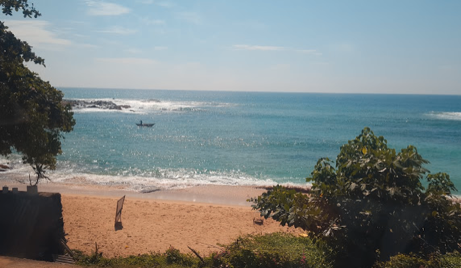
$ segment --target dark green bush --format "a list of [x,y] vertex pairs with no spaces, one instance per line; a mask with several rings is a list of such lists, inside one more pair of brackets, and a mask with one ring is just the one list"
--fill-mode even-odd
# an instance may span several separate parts
[[137,256],[122,257],[112,258],[106,258],[101,255],[97,255],[93,254],[89,255],[86,255],[79,253],[76,258],[78,264],[83,266],[110,267],[115,267],[119,268],[126,267],[151,268],[158,267],[166,267],[160,264],[165,263],[160,254],[145,254]]
[[460,204],[451,200],[451,192],[456,190],[448,175],[444,173],[430,174],[426,177],[428,184],[427,188],[423,187],[421,180],[429,171],[422,166],[429,162],[421,157],[414,146],[409,146],[398,153],[393,149],[387,147],[387,142],[382,136],[377,137],[369,128],[365,128],[359,136],[342,146],[334,168],[329,158],[320,158],[307,181],[312,182],[311,193],[307,195],[282,187],[278,186],[255,199],[251,199],[254,203],[253,208],[260,211],[262,216],[280,221],[282,225],[296,226],[308,231],[313,235],[326,241],[333,247],[336,253],[336,267],[371,267],[376,260],[384,261],[400,252],[424,254],[425,258],[436,252],[445,253],[460,249],[461,241],[461,209]]
[[196,261],[191,255],[181,253],[178,249],[175,248],[170,246],[170,248],[166,251],[164,255],[168,264],[178,264],[186,266],[191,266],[195,263],[197,263],[197,259]]
[[399,255],[392,256],[389,261],[385,262],[380,262],[373,266],[373,268],[441,268],[441,267],[437,261],[429,261],[419,258],[415,256],[401,254],[397,254]]
[[440,257],[442,265],[442,267],[447,268],[461,268],[461,254],[457,252],[453,252],[455,253],[451,253],[441,256]]
[[457,253],[449,253],[444,255],[436,254],[431,255],[428,260],[422,258],[415,255],[411,255],[399,254],[390,258],[390,260],[386,262],[379,262],[374,265],[373,268],[461,268],[461,254]]

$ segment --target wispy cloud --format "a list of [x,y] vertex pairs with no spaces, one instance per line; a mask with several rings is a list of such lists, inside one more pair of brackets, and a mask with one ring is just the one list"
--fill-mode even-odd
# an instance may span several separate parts
[[93,44],[81,43],[76,43],[75,46],[77,47],[89,49],[95,49],[100,47],[98,46]]
[[145,4],[152,4],[156,1],[152,0],[139,0],[136,2],[140,3]]
[[89,36],[85,34],[75,33],[71,33],[72,36],[78,38],[88,38]]
[[97,32],[104,33],[113,34],[124,35],[128,35],[136,33],[138,31],[135,29],[125,28],[117,26],[116,26],[102,30],[97,31]]
[[233,45],[233,48],[237,50],[247,50],[266,51],[279,51],[286,50],[286,48],[282,47],[274,46],[270,46],[252,45]]
[[305,54],[313,55],[317,56],[321,56],[322,54],[323,53],[316,51],[318,50],[312,49],[306,49],[302,50],[298,50],[298,52]]
[[96,58],[95,60],[98,62],[106,63],[123,64],[128,65],[126,64],[133,65],[152,65],[158,63],[157,61],[149,59],[143,58],[137,58],[127,57],[125,58]]
[[354,44],[349,42],[341,42],[343,43],[339,43],[333,44],[330,46],[332,50],[337,51],[335,52],[346,53],[350,53],[354,52],[355,48]]
[[87,12],[89,15],[98,16],[113,16],[125,14],[130,12],[130,9],[125,7],[118,4],[108,2],[100,1],[93,1],[87,0],[86,3],[89,8]]
[[133,54],[138,54],[142,53],[142,50],[135,48],[129,48],[131,49],[127,49],[126,52]]
[[155,19],[145,18],[141,18],[140,21],[146,25],[164,25],[167,23],[163,20]]
[[200,15],[198,13],[194,12],[178,12],[180,13],[176,13],[175,17],[178,19],[194,24],[198,24],[196,25],[202,24],[202,19]]
[[162,7],[167,8],[171,8],[177,5],[174,2],[170,1],[164,1],[146,0],[139,0],[138,2],[143,4],[150,5],[155,4]]
[[289,65],[291,64],[278,64],[271,66],[272,71],[273,70],[280,71],[285,70],[289,70],[291,66]]
[[25,21],[13,20],[9,20],[5,23],[14,34],[24,41],[26,41],[33,46],[39,47],[43,47],[45,45],[70,45],[73,43],[69,40],[58,37],[56,33],[48,29],[53,26],[48,22],[43,20],[29,20]]
[[320,56],[323,54],[322,53],[314,49],[295,49],[287,47],[273,46],[252,45],[240,44],[236,45],[234,45],[231,47],[235,50],[239,50],[258,51],[286,51],[297,52],[310,55]]
[[328,66],[331,64],[328,62],[313,62],[313,64],[321,66]]
[[251,20],[249,21],[238,21],[234,23],[237,27],[244,28],[246,31],[246,29],[261,30],[267,29],[267,25],[264,24],[264,23],[257,21]]
[[157,5],[165,8],[171,8],[176,6],[176,4],[170,1],[159,1],[161,2],[156,2]]

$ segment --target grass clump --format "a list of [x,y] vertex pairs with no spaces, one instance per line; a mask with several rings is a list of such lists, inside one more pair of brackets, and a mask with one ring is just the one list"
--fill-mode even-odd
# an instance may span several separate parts
[[194,257],[189,254],[185,254],[181,253],[178,249],[174,249],[176,248],[170,246],[170,247],[164,254],[165,259],[168,265],[169,264],[176,264],[181,265],[186,267],[190,267],[194,266],[199,262],[198,258]]
[[329,259],[331,252],[328,248],[314,243],[311,239],[303,237],[297,237],[292,235],[280,233],[273,233],[265,235],[250,235],[241,237],[231,244],[225,247],[224,251],[217,253],[213,253],[210,257],[205,260],[212,265],[208,267],[253,267],[257,268],[286,267],[333,267]]
[[426,260],[419,257],[413,255],[399,254],[398,255],[392,256],[389,261],[383,262],[378,262],[372,267],[375,268],[422,268],[420,267],[429,268],[441,268],[437,260]]
[[281,233],[274,233],[263,235],[249,235],[238,238],[235,242],[228,245],[223,245],[224,249],[219,252],[214,252],[207,256],[198,257],[194,255],[181,253],[178,249],[171,247],[163,253],[153,253],[126,257],[106,258],[96,251],[90,255],[86,255],[76,250],[75,255],[79,265],[93,267],[132,268],[130,267],[151,268],[183,268],[187,267],[200,268],[273,268],[277,267],[286,268],[328,268],[333,267],[331,261],[331,250],[319,243],[314,243],[310,238],[304,237],[297,237],[293,235]]
[[457,268],[461,267],[461,253],[457,252],[453,252],[455,253],[451,253],[444,255],[442,259],[446,266],[444,267],[457,267]]
[[431,255],[428,260],[427,260],[422,257],[412,254],[399,254],[391,257],[389,261],[383,262],[377,262],[372,268],[461,268],[461,254],[456,252],[443,255],[437,254]]
[[78,265],[90,267],[100,267],[123,268],[129,268],[133,267],[142,268],[175,268],[198,267],[199,260],[189,254],[183,254],[177,249],[171,247],[164,253],[156,253],[144,254],[136,256],[123,257],[107,258],[103,257],[101,253],[96,252],[89,255],[84,254],[79,251],[73,251]]

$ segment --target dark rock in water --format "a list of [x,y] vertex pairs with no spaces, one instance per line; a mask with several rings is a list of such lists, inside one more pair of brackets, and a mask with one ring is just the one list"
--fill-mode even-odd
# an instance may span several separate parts
[[7,170],[8,169],[10,169],[10,167],[6,165],[2,164],[0,164],[0,172],[3,172]]
[[160,103],[161,101],[157,99],[149,99],[143,102],[151,102]]
[[131,108],[131,106],[127,105],[117,105],[114,103],[110,101],[103,101],[99,100],[95,101],[75,100],[63,100],[63,104],[66,105],[70,105],[73,109],[94,108],[98,109],[119,110]]
[[2,164],[0,164],[0,168],[3,169],[9,169],[9,166]]
[[160,191],[160,189],[155,187],[151,187],[153,188],[147,188],[140,191],[140,193],[150,193],[158,191]]

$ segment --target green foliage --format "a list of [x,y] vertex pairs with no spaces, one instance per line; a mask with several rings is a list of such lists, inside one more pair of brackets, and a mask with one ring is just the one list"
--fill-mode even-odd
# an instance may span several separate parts
[[440,259],[442,259],[442,263],[444,266],[445,267],[450,267],[457,268],[461,267],[461,254],[457,252],[453,253],[450,253],[445,255]]
[[[75,124],[70,107],[62,104],[63,93],[51,86],[49,82],[45,82],[35,73],[30,71],[23,63],[31,61],[44,66],[44,60],[33,53],[30,46],[25,42],[16,38],[0,20],[0,46],[2,50],[0,54],[0,154],[6,156],[12,153],[12,149],[22,154],[24,163],[28,163],[33,166],[37,176],[37,181],[44,177],[44,169],[54,169],[56,164],[56,155],[61,154],[61,144],[62,132],[70,132]],[[2,12],[6,15],[11,15],[13,11],[22,10],[24,17],[36,17],[41,15],[33,6],[29,6],[26,0],[1,0]]]
[[285,225],[300,227],[335,247],[337,254],[337,266],[370,267],[377,259],[386,260],[399,253],[419,252],[428,256],[434,252],[444,253],[459,249],[461,244],[461,206],[450,199],[451,191],[456,190],[447,173],[427,174],[428,188],[424,188],[421,181],[428,170],[422,166],[429,162],[419,155],[416,148],[410,145],[399,152],[387,147],[387,141],[382,137],[377,137],[369,128],[365,128],[359,136],[342,146],[334,167],[328,158],[319,159],[310,177],[305,180],[312,183],[311,192],[307,195],[278,186],[254,200],[253,208],[258,210],[266,218],[271,217]]
[[373,268],[422,268],[420,267],[427,268],[441,268],[443,267],[437,259],[431,260],[425,260],[416,256],[400,254],[391,257],[389,261],[385,262],[381,262],[374,265]]
[[198,262],[191,255],[183,254],[177,249],[174,249],[176,248],[170,246],[170,248],[166,251],[164,255],[168,264],[177,264],[187,266],[191,266],[195,263]]
[[171,246],[165,253],[153,253],[127,257],[105,258],[96,250],[90,255],[86,255],[79,251],[74,251],[78,264],[83,266],[123,268],[134,267],[179,268],[183,267],[212,268],[260,268],[280,268],[301,268],[312,267],[327,268],[332,267],[330,259],[331,249],[327,246],[314,243],[310,238],[300,237],[282,233],[275,233],[264,235],[250,235],[238,238],[236,242],[223,246],[224,250],[212,253],[208,256],[203,258],[203,262],[197,257],[190,254],[184,254]]
[[178,250],[172,247],[170,247],[164,254],[159,253],[143,254],[142,255],[125,257],[107,258],[103,257],[103,254],[96,251],[89,255],[86,255],[79,251],[74,251],[74,255],[79,265],[85,266],[108,267],[120,268],[127,267],[164,267],[168,268],[181,267],[198,267],[199,260],[191,255],[182,253]]
[[144,268],[163,267],[167,268],[180,267],[194,267],[191,265],[186,265],[168,264],[166,259],[165,254],[155,253],[148,254],[144,254],[136,256],[123,257],[107,258],[103,257],[102,253],[94,252],[90,255],[86,255],[79,251],[74,251],[74,256],[76,259],[78,264],[82,266],[99,267],[127,268],[130,267]]
[[0,0],[0,6],[2,6],[2,12],[6,15],[10,15],[11,17],[13,10],[17,12],[21,9],[24,17],[32,17],[36,18],[41,15],[34,7],[33,4],[30,7],[26,0]]
[[410,255],[400,254],[391,257],[389,261],[383,262],[377,262],[372,268],[457,268],[461,267],[461,254],[457,253],[450,253],[445,255],[435,254],[431,255],[428,260],[422,258],[415,255]]
[[226,246],[225,250],[219,253],[214,253],[205,261],[212,267],[252,267],[256,268],[287,267],[332,267],[328,257],[331,252],[328,247],[323,246],[319,246],[310,239],[281,233],[273,233],[273,234],[249,236],[241,237],[231,244]]

